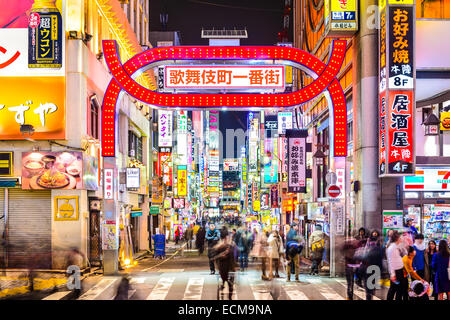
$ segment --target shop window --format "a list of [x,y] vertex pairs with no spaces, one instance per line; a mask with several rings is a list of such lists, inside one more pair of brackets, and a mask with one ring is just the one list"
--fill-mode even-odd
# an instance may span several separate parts
[[347,123],[347,143],[348,143],[352,142],[353,138],[353,122],[351,121]]
[[129,135],[128,136],[129,140],[128,142],[129,156],[134,158],[140,161],[141,162],[143,162],[143,156],[142,137],[138,137],[133,131],[129,131]]
[[99,139],[99,108],[99,104],[95,95],[90,98],[90,122],[89,124],[90,128],[89,133],[93,138],[98,139]]

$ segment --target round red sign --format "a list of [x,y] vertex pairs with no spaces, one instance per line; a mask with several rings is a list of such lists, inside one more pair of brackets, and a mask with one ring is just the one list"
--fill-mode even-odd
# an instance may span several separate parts
[[329,186],[328,190],[328,194],[329,196],[334,198],[338,197],[341,193],[341,191],[339,187],[335,185],[330,185],[332,186]]

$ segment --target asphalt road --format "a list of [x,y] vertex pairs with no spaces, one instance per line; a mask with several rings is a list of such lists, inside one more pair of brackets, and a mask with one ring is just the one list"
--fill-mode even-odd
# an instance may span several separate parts
[[[116,276],[109,276],[97,275],[89,277],[82,282],[82,292],[78,300],[111,300],[115,298],[122,275],[128,274],[131,278],[128,296],[129,300],[216,300],[219,281],[219,275],[210,275],[206,254],[200,257],[193,252],[187,252],[184,257],[177,256],[164,260],[149,258],[140,261],[138,265],[127,269]],[[262,281],[257,262],[250,262],[249,269],[244,272],[237,271],[232,300],[346,300],[346,282],[344,278],[331,278],[327,276],[312,276],[302,273],[299,282],[293,281],[294,276],[291,277],[291,282],[286,282],[285,274],[281,273],[282,278],[271,281]],[[72,293],[65,287],[55,292],[37,292],[15,299],[52,300],[63,300],[72,299]],[[355,284],[354,295],[354,300],[365,300],[365,291]],[[387,289],[383,287],[376,292],[376,300],[382,300],[386,298]],[[227,285],[224,290],[225,299],[228,299],[228,290]]]

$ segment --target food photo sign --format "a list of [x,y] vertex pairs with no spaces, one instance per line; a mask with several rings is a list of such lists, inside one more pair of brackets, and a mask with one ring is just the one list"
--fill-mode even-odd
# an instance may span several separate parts
[[83,156],[81,152],[65,152],[26,152],[22,153],[22,189],[43,189],[47,190],[58,189],[83,189]]

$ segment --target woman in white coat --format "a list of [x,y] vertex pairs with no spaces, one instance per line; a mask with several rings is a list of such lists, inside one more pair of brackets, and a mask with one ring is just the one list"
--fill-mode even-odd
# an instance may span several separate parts
[[[271,233],[271,234],[268,239],[268,244],[269,272],[269,276],[271,280],[274,276],[278,279],[280,276],[278,270],[279,272],[280,259],[283,254],[283,243],[281,238],[277,230],[276,230]],[[275,263],[275,275],[273,275],[273,266]]]

